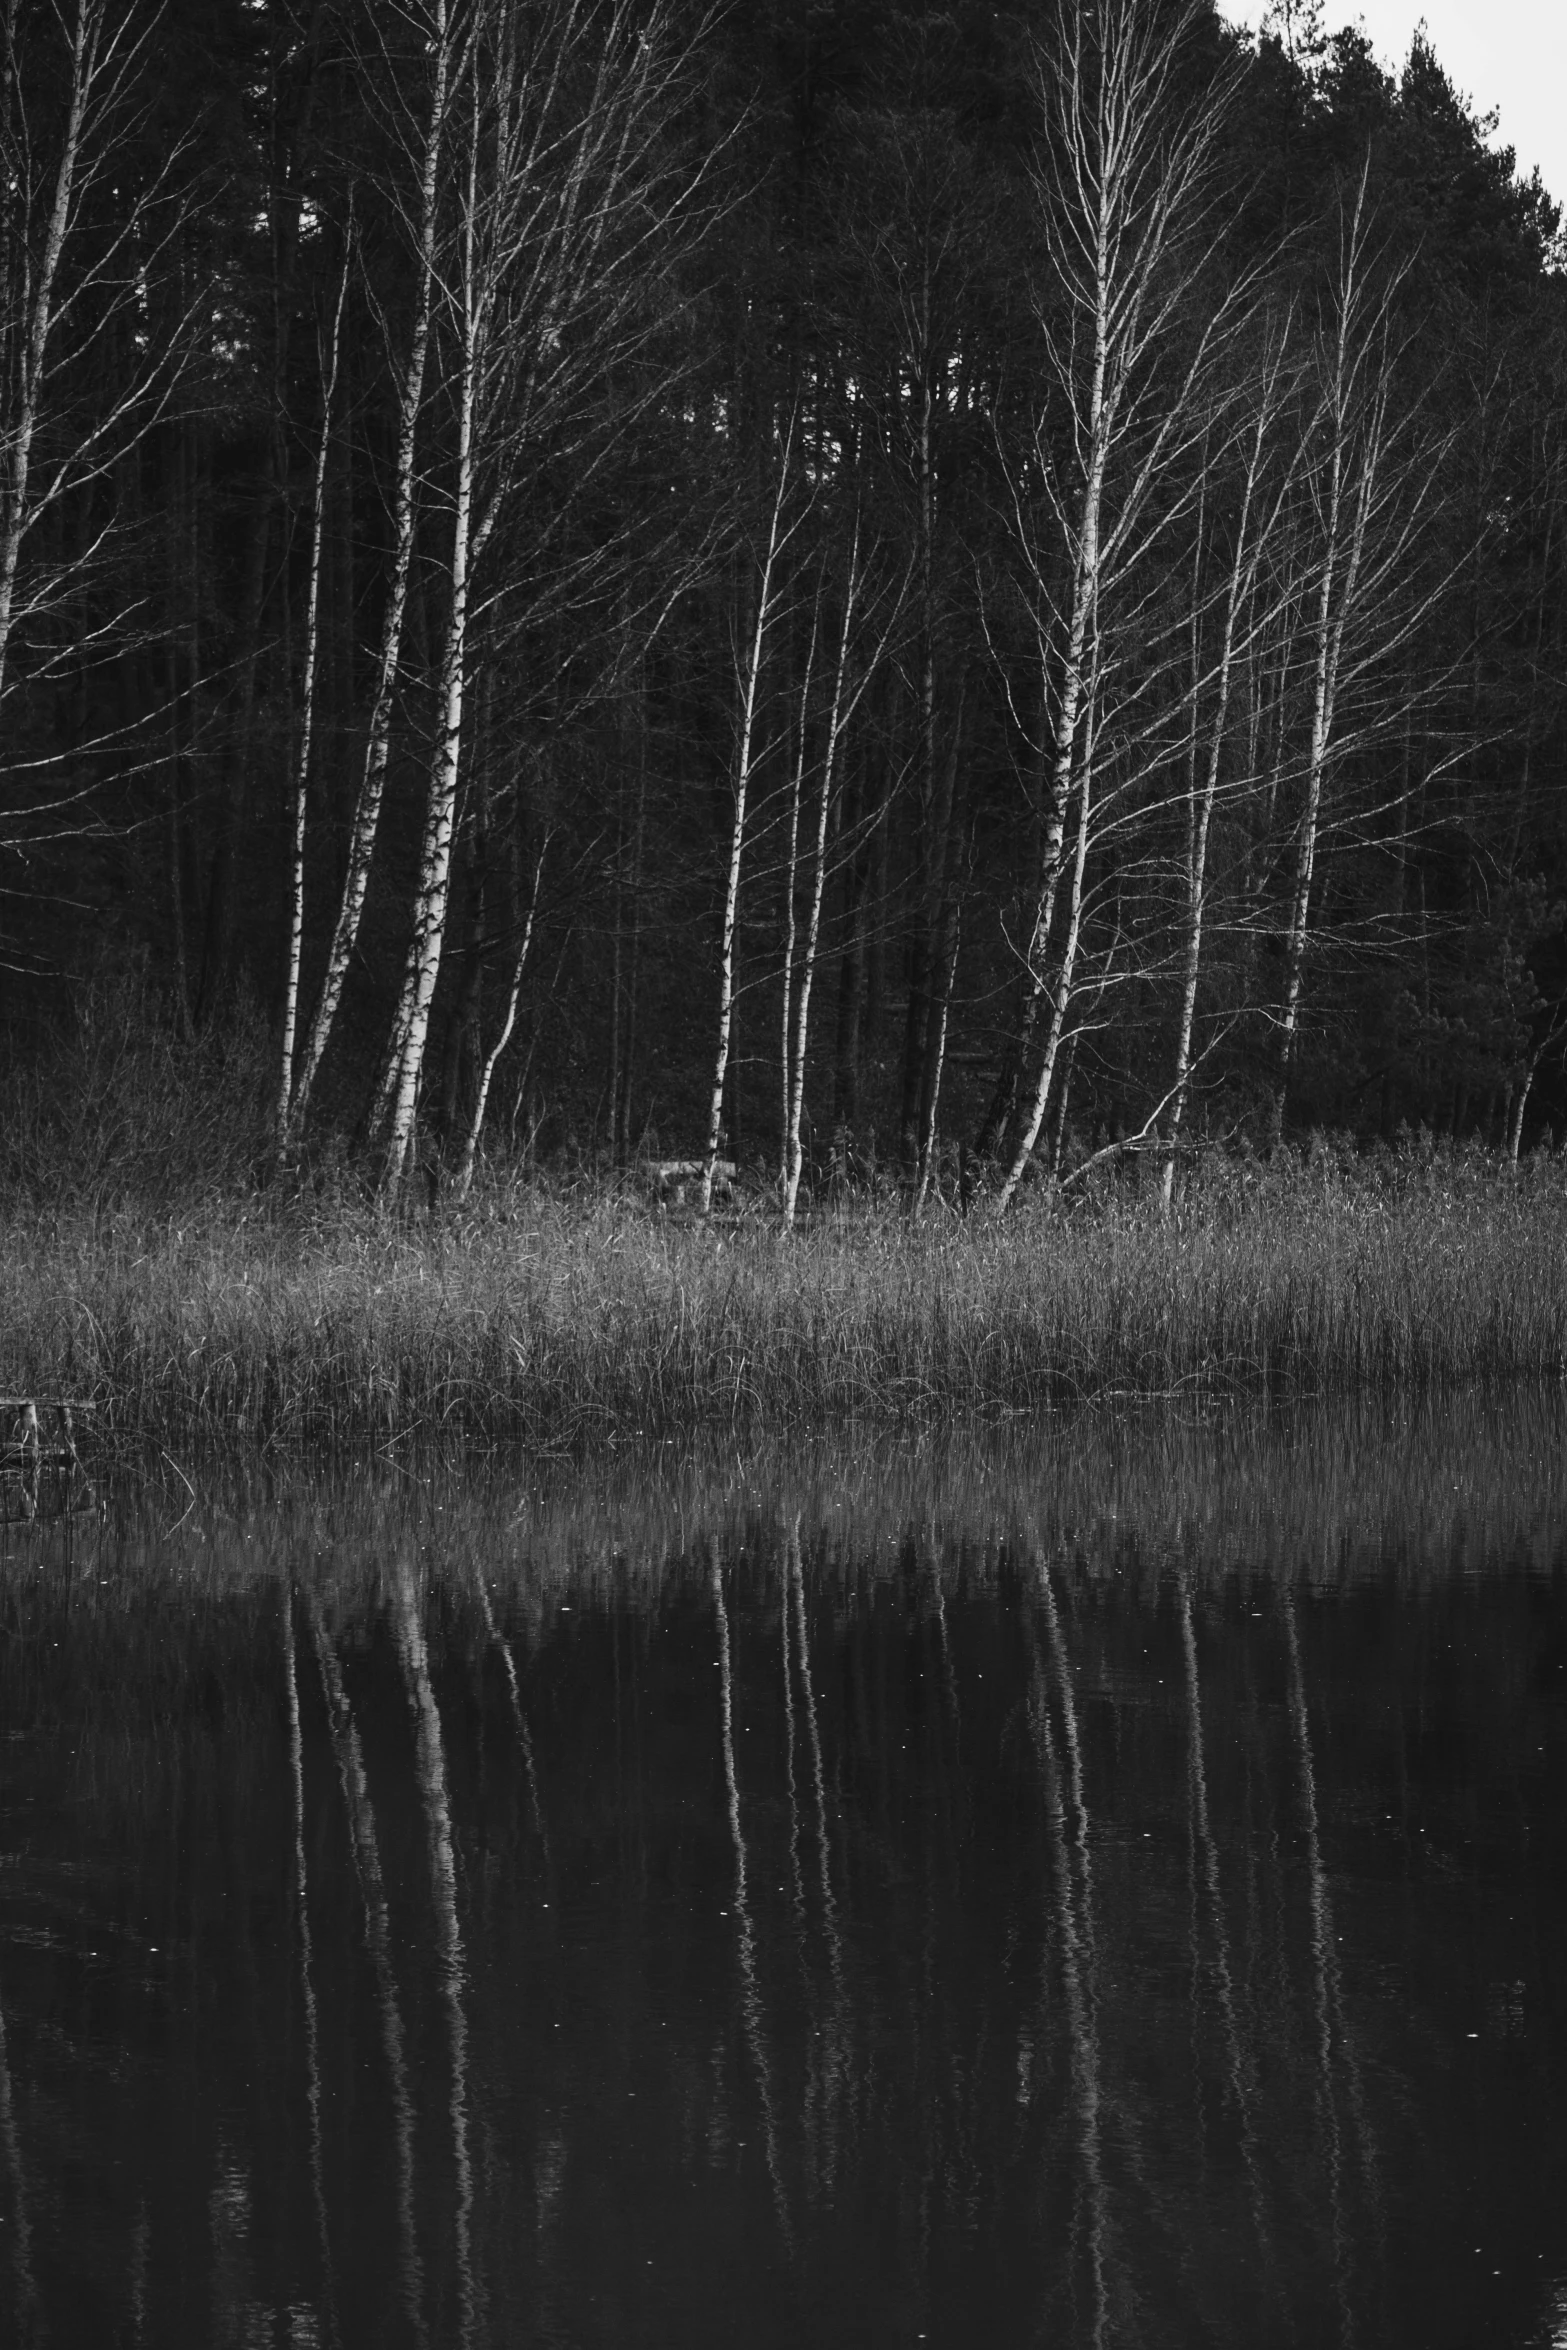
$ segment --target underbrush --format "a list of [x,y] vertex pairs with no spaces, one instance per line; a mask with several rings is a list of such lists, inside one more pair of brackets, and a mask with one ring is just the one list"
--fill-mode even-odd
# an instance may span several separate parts
[[1543,1154],[1516,1171],[1475,1155],[1413,1149],[1366,1158],[1320,1144],[1266,1163],[1214,1158],[1195,1167],[1174,1214],[1111,1183],[1070,1205],[1035,1197],[1000,1224],[978,1206],[966,1222],[940,1208],[913,1225],[891,1209],[844,1206],[789,1234],[764,1210],[708,1226],[664,1216],[632,1193],[498,1182],[460,1210],[401,1220],[350,1198],[323,1203],[215,1193],[196,1209],[33,1205],[0,1216],[0,1389],[94,1399],[102,1427],[152,1438],[230,1431],[355,1442],[414,1432],[556,1444],[733,1423],[777,1427],[1033,1408],[1117,1395],[1417,1390],[1560,1374],[1567,1365],[1567,1166]]

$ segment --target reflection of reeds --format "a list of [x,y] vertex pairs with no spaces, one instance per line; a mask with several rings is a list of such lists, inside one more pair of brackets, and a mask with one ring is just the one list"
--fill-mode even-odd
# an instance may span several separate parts
[[1469,1160],[1303,1165],[1285,1154],[1269,1168],[1214,1166],[1173,1218],[1120,1193],[1074,1209],[952,1225],[864,1213],[787,1234],[759,1218],[725,1237],[659,1220],[627,1197],[572,1198],[519,1188],[418,1227],[343,1207],[330,1216],[221,1201],[173,1226],[152,1209],[111,1222],[36,1219],[0,1257],[0,1310],[13,1386],[50,1391],[63,1383],[98,1396],[111,1424],[164,1433],[242,1426],[355,1438],[426,1424],[457,1431],[581,1437],[609,1426],[664,1430],[760,1417],[772,1427],[986,1404],[1020,1407],[1105,1394],[1406,1389],[1555,1372],[1567,1355],[1567,1275],[1555,1168],[1512,1174]]
[[477,2317],[475,2274],[472,2254],[473,2180],[468,2134],[468,2031],[463,1995],[466,1973],[458,1912],[455,1853],[441,1724],[431,1682],[422,1611],[406,1556],[399,1552],[392,1567],[393,1622],[414,1721],[417,1783],[424,1809],[437,1930],[441,1988],[447,2011],[452,2063],[450,2115],[457,2183],[456,2253],[464,2344],[474,2340]]
[[[1380,1986],[1359,1978],[1335,1932],[1368,1914],[1340,1888],[1329,1829],[1341,1795],[1404,1755],[1395,1713],[1360,1703],[1360,1675],[1412,1673],[1433,1625],[1457,1629],[1477,1564],[1503,1559],[1531,1524],[1559,1525],[1561,1398],[1523,1398],[1509,1422],[1484,1401],[1389,1436],[1374,1415],[1053,1423],[982,1435],[968,1461],[874,1447],[868,1494],[841,1451],[784,1458],[702,1496],[673,1473],[633,1532],[634,1482],[614,1461],[555,1481],[502,1461],[418,1480],[373,1463],[329,1490],[310,1473],[257,1480],[230,1532],[162,1538],[154,1510],[89,1540],[74,1577],[2,1565],[7,1686],[41,1717],[91,1723],[76,1771],[135,1823],[122,1846],[159,1853],[174,1760],[118,1773],[106,1760],[188,1718],[205,1683],[221,1683],[230,1776],[238,1707],[264,1723],[246,1753],[277,1796],[292,1745],[296,1879],[314,1633],[377,1973],[358,1992],[387,2041],[402,2193],[379,2217],[415,2272],[414,2135],[370,1796],[337,1656],[322,1633],[316,1587],[367,1685],[388,1670],[397,1728],[436,1705],[423,1636],[421,1558],[469,1654],[510,1626],[521,1693],[533,1708],[558,1863],[570,1881],[636,1866],[614,1834],[625,1804],[601,1735],[611,1666],[549,1602],[608,1596],[648,1634],[655,1859],[678,1887],[691,1883],[690,1731],[659,1677],[689,1706],[690,1636],[712,1629],[711,1558],[776,1549],[768,1577],[720,1576],[712,1668],[721,1691],[727,1835],[742,1896],[734,1922],[699,1920],[705,1968],[695,2001],[667,2003],[675,2138],[704,2143],[703,2055],[724,2044],[758,2143],[755,2080],[776,2119],[771,2193],[785,2180],[802,2251],[814,2255],[897,2190],[899,2254],[929,2241],[932,2279],[995,2253],[1033,2275],[1039,2228],[998,2159],[1016,2106],[1059,2238],[1055,2270],[1076,2288],[1080,2337],[1140,2338],[1131,2296],[1152,2276],[1177,2310],[1205,2251],[1200,2298],[1226,2310],[1252,2287],[1256,2151],[1279,2260],[1304,2246],[1321,2276],[1278,2278],[1302,2331],[1334,2332],[1327,2135],[1334,2130],[1343,2295],[1364,2341],[1373,2255],[1357,2157],[1356,2025],[1371,2098],[1405,2060]],[[590,2143],[536,2095],[530,2030],[478,2005],[465,1973],[466,2079],[495,2064],[498,2164],[531,2145],[540,2227],[524,2294],[563,2296],[542,2332],[567,2337],[596,2185]],[[1128,1828],[1184,1815],[1192,1834],[1192,1945],[1204,2016],[1201,2063],[1227,2156],[1201,2169],[1189,2102],[1167,2096],[1169,2040],[1150,2036],[1184,1992],[1170,1872],[1128,1863]],[[462,1768],[463,1740],[515,1763],[500,1672],[481,1683],[484,1722],[440,1708],[444,1756],[421,1749],[415,1876],[440,1804],[474,1803],[476,1839],[494,1829],[483,1771]],[[1345,1643],[1342,1674],[1318,1677],[1305,1598],[1279,1624],[1261,1587],[1370,1574],[1386,1583],[1386,1649]],[[1480,1631],[1477,1766],[1508,1778],[1507,1738],[1534,1739],[1537,1705],[1518,1691],[1516,1619],[1489,1615]],[[324,1554],[295,1621],[297,1686],[280,1746],[256,1665],[280,1570],[312,1549]],[[1471,1509],[1466,1549],[1377,1556],[1403,1500],[1407,1456],[1452,1464],[1430,1511]],[[579,2027],[625,2002],[622,1944],[568,1918],[541,1966],[572,1968]],[[513,1933],[521,1889],[497,1865],[481,1922],[463,1874],[461,1925],[447,1837],[448,1920],[414,1928],[448,1971],[480,1932]],[[780,1601],[790,1868],[764,1821],[762,1765],[737,1770],[777,1692],[771,1606]],[[510,2256],[483,2224],[486,2144],[464,2100],[472,2146],[480,2322],[502,2323]],[[1020,1612],[1009,1528],[1037,1496],[1048,1575],[1035,1568]],[[309,1890],[323,2055],[331,2056],[324,1878],[312,1857]],[[1194,1493],[1205,1507],[1187,1572],[1171,1591],[1169,1518]],[[285,1938],[261,1993],[299,2010],[299,1948]],[[793,1873],[793,1906],[777,1971],[769,1963],[767,1897]],[[1509,1452],[1518,1467],[1484,1519],[1468,1498]],[[950,1889],[931,1860],[945,1802],[958,1842]],[[294,2266],[315,2275],[308,2211],[300,2198]],[[664,1549],[666,1490],[687,1506],[687,1530]],[[912,2034],[922,1939],[935,1988]],[[1017,2072],[984,2053],[1009,2038],[1021,1997]],[[31,2152],[36,2111],[19,2070],[17,2111]],[[811,2172],[797,2165],[802,2063]],[[35,2194],[35,2265],[54,2273]],[[1330,1564],[1313,1528],[1349,1527]],[[1268,1954],[1274,1892],[1283,1894],[1278,1960]],[[505,2086],[527,2110],[508,2145]],[[437,2009],[435,2062],[444,2077],[446,2008]],[[941,1674],[963,1751],[943,1732]]]
[[[289,1465],[246,1444],[183,1455],[202,1498],[151,1462],[104,1522],[114,1546],[112,1588],[152,1586],[200,1561],[215,1572],[214,1595],[271,1582],[298,1545],[332,1551],[334,1607],[371,1604],[369,1561],[399,1542],[434,1544],[437,1559],[482,1557],[495,1602],[544,1631],[560,1602],[646,1609],[685,1577],[693,1526],[743,1542],[753,1513],[849,1541],[858,1574],[893,1582],[903,1571],[884,1535],[936,1523],[965,1530],[928,1561],[934,1587],[950,1602],[962,1571],[972,1592],[993,1582],[1001,1550],[1068,1543],[1148,1601],[1159,1592],[1170,1519],[1195,1515],[1205,1532],[1190,1569],[1195,1594],[1236,1572],[1300,1574],[1313,1589],[1351,1583],[1372,1564],[1384,1589],[1429,1589],[1469,1573],[1478,1541],[1547,1564],[1567,1509],[1567,1388],[1552,1383],[1389,1404],[1364,1396],[1276,1411],[1260,1401],[1210,1413],[1160,1405],[995,1422],[980,1419],[935,1432],[854,1429],[751,1445],[700,1438],[688,1447],[613,1445],[577,1457],[418,1451]],[[252,1531],[242,1547],[227,1538],[236,1520]]]
[[285,1587],[282,1596],[284,1674],[294,1819],[294,1881],[301,1990],[305,2022],[307,2089],[310,2131],[310,2173],[318,2234],[329,2343],[339,2338],[323,2164],[318,2018],[314,1984],[306,1859],[303,1743],[296,1671],[292,1592]]
[[735,1859],[734,1905],[744,2027],[762,2109],[766,2156],[780,2228],[787,2249],[793,2253],[793,2237],[781,2167],[771,2071],[765,2044],[753,1922],[749,1906],[747,1852],[742,1828],[733,1734],[733,1683],[728,1613],[724,1597],[720,1556],[713,1550],[710,1579],[719,1649],[721,1731],[729,1826]]

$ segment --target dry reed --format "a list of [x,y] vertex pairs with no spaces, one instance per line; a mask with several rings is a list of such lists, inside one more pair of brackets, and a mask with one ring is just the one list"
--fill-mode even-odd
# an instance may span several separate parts
[[1361,1161],[1324,1148],[1267,1164],[1216,1161],[1198,1172],[1174,1215],[1113,1187],[1069,1209],[1040,1200],[1005,1222],[846,1209],[791,1235],[762,1212],[719,1227],[665,1219],[633,1197],[501,1185],[463,1213],[408,1223],[356,1206],[317,1211],[233,1197],[174,1218],[123,1208],[7,1218],[0,1272],[0,1385],[14,1392],[92,1396],[105,1426],[148,1437],[245,1430],[290,1439],[424,1434],[574,1443],[605,1434],[671,1434],[723,1422],[784,1427],[1041,1407],[1117,1395],[1418,1391],[1560,1374],[1567,1365],[1567,1185],[1561,1160],[1541,1157],[1520,1171],[1433,1151]]

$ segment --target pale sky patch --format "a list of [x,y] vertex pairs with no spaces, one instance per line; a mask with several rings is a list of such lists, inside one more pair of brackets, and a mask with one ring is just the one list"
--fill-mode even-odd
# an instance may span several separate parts
[[[1405,63],[1415,29],[1424,20],[1434,52],[1454,86],[1480,116],[1497,111],[1496,143],[1514,147],[1521,177],[1537,165],[1548,191],[1567,208],[1567,0],[1360,0],[1358,5],[1325,0],[1322,19],[1328,32],[1359,22],[1380,62],[1397,74]],[[1221,14],[1255,32],[1265,13],[1265,0],[1219,0]]]

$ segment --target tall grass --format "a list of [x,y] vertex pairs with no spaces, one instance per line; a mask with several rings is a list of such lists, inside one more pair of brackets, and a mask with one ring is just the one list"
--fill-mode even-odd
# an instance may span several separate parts
[[403,1223],[354,1203],[313,1210],[231,1195],[179,1214],[86,1205],[0,1217],[0,1388],[94,1398],[104,1426],[151,1436],[230,1430],[350,1440],[413,1432],[568,1443],[608,1434],[668,1434],[716,1423],[785,1426],[1053,1405],[1114,1395],[1420,1390],[1562,1373],[1567,1366],[1567,1168],[1543,1156],[1515,1174],[1471,1157],[1411,1152],[1362,1162],[1322,1149],[1267,1165],[1218,1162],[1200,1171],[1175,1215],[1114,1189],[1068,1210],[1037,1203],[1005,1223],[935,1214],[915,1227],[890,1212],[844,1212],[790,1236],[762,1213],[719,1228],[668,1221],[633,1198],[501,1185],[460,1215]]

